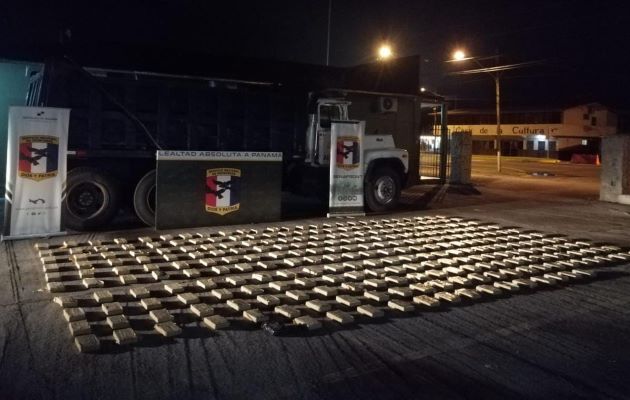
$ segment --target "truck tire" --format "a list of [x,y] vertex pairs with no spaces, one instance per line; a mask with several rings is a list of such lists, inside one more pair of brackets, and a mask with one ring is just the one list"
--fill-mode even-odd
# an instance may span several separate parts
[[156,175],[156,171],[152,170],[143,176],[138,183],[134,191],[133,200],[135,212],[142,222],[149,226],[155,226],[155,197]]
[[77,231],[102,228],[114,218],[119,209],[120,194],[118,185],[112,178],[94,168],[87,167],[73,168],[67,175],[66,194],[62,207],[62,215],[65,227]]
[[384,165],[375,168],[370,174],[366,180],[365,185],[365,198],[368,209],[375,212],[380,212],[390,210],[396,207],[399,203],[401,188],[401,179],[398,173],[391,167]]

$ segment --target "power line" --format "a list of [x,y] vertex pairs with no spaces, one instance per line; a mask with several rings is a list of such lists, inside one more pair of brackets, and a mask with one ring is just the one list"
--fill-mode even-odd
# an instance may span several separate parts
[[461,71],[451,72],[447,74],[451,75],[465,75],[483,73],[491,73],[489,74],[510,70],[543,64],[546,61],[542,60],[535,60],[537,61],[522,62],[524,63],[508,64],[499,66],[483,68]]

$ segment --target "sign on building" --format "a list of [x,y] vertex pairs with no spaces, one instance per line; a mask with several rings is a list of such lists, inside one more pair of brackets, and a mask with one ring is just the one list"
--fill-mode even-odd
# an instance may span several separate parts
[[156,191],[156,229],[165,229],[260,222],[280,220],[281,214],[282,152],[238,152],[216,151],[157,151]]
[[364,215],[363,181],[364,177],[363,142],[365,126],[365,121],[333,121],[331,125],[330,168],[329,216],[354,215]]
[[70,109],[27,107],[10,107],[9,112],[7,158],[7,169],[5,193],[5,209],[3,233],[3,239],[11,239],[52,235],[61,233],[61,213],[63,189],[65,185],[67,141]]

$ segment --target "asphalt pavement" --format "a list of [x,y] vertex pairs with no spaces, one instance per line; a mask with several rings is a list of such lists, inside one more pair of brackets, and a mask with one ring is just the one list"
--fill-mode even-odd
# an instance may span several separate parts
[[[44,274],[33,241],[2,242],[0,278],[0,399],[279,399],[420,399],[597,398],[626,399],[630,390],[630,295],[630,264],[601,267],[598,279],[494,298],[408,314],[392,314],[380,322],[359,322],[343,329],[331,322],[315,333],[274,337],[259,329],[238,325],[215,333],[202,326],[188,327],[180,337],[160,341],[146,340],[132,346],[109,346],[97,354],[81,354],[75,349],[59,307],[51,302],[53,295],[45,290]],[[366,216],[367,220],[441,215],[456,216],[581,239],[614,244],[627,249],[630,244],[630,207],[597,201],[598,167],[512,160],[500,176],[491,171],[492,160],[475,160],[474,186],[419,186],[406,191],[402,206],[395,214]],[[114,232],[84,233],[65,238],[54,238],[49,242],[100,240],[157,234],[146,227]],[[325,218],[298,219],[293,215],[290,220],[271,225],[293,226],[325,223]],[[532,176],[527,172],[542,169],[554,172],[553,176]],[[264,227],[249,224],[244,229]]]

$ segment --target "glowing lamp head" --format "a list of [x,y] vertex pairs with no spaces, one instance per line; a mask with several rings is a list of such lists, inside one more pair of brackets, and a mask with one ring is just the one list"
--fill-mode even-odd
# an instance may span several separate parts
[[393,56],[393,52],[391,46],[387,44],[384,44],[379,47],[378,52],[378,58],[381,60],[385,60],[389,59]]
[[465,59],[466,57],[466,55],[464,51],[460,50],[456,50],[453,54],[453,60],[457,61],[461,61]]

